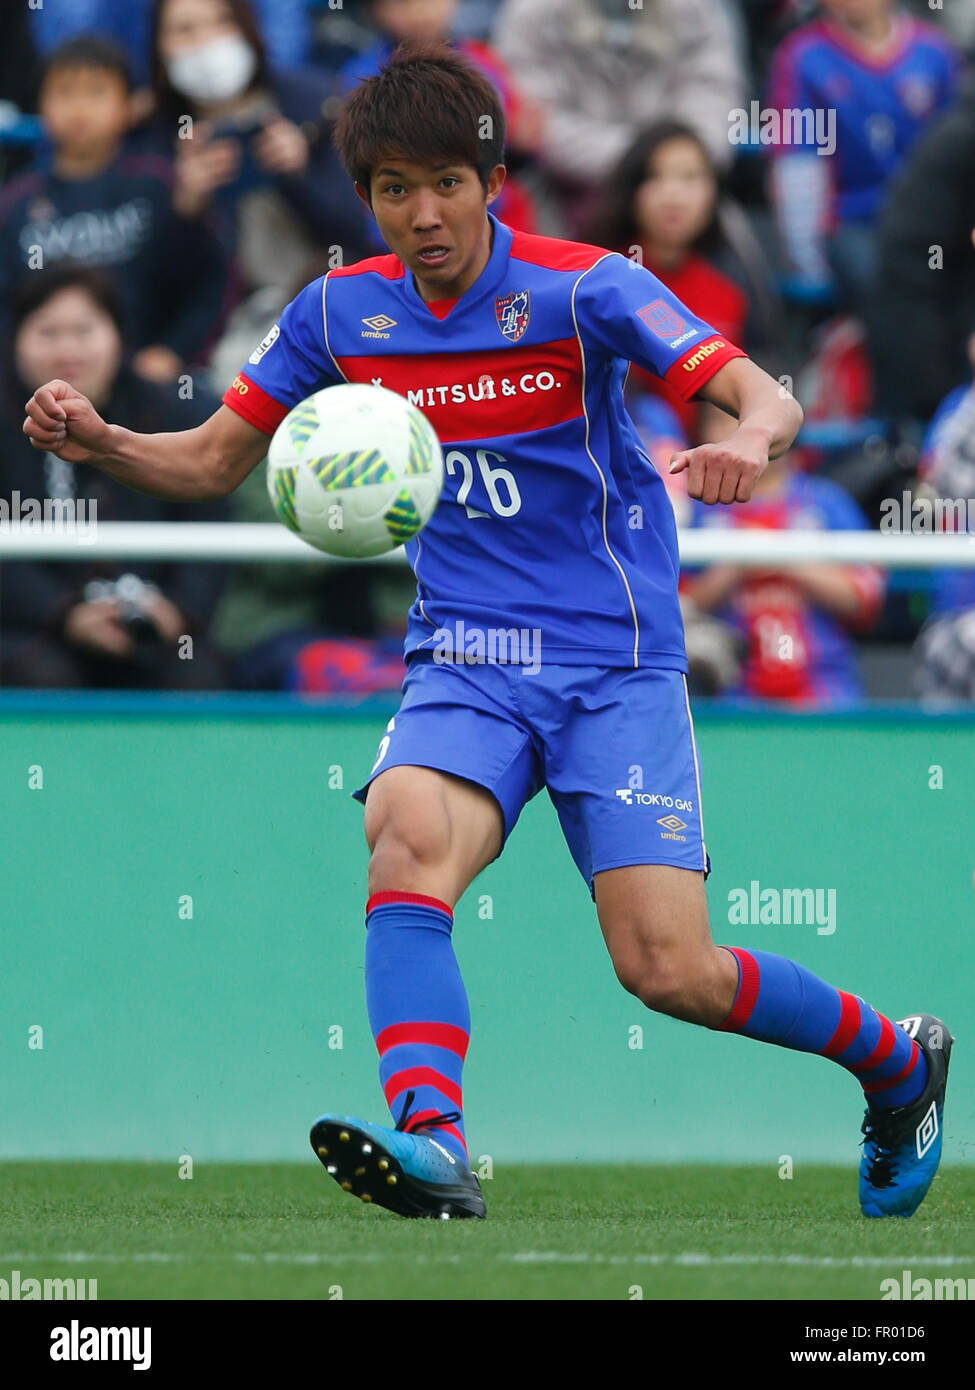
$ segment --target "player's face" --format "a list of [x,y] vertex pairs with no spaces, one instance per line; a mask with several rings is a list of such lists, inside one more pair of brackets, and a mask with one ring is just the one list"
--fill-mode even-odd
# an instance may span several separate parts
[[121,358],[121,341],[113,320],[81,288],[64,288],[25,319],[16,335],[15,354],[18,373],[24,384],[32,390],[55,377],[64,380],[86,395],[97,405],[107,399],[118,371]]
[[379,230],[390,250],[411,270],[424,300],[458,297],[475,282],[490,256],[490,225],[486,216],[486,206],[495,200],[502,187],[505,171],[500,164],[489,175],[487,195],[473,166],[461,163],[430,166],[391,156],[382,160],[371,177],[371,202]]

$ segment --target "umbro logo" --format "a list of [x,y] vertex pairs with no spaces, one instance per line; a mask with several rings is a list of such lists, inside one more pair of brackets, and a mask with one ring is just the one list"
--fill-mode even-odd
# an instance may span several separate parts
[[361,332],[361,337],[374,339],[376,338],[387,339],[391,336],[387,330],[397,325],[397,321],[386,314],[378,314],[373,316],[364,318],[360,321],[366,326]]
[[939,1124],[936,1103],[933,1099],[926,1113],[916,1130],[915,1138],[917,1155],[918,1159],[923,1158],[935,1141],[939,1132]]

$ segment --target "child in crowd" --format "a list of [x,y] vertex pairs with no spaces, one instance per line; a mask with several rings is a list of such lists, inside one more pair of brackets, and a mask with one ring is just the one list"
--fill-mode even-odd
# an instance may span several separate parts
[[148,378],[173,379],[187,363],[201,361],[221,321],[230,273],[221,246],[203,219],[179,216],[173,208],[173,172],[170,160],[126,149],[126,137],[132,118],[130,78],[124,53],[106,40],[84,37],[69,41],[49,54],[43,72],[38,106],[48,140],[31,166],[0,193],[0,306],[6,314],[12,292],[25,275],[67,260],[106,270],[121,298],[126,339],[134,351],[134,367]]

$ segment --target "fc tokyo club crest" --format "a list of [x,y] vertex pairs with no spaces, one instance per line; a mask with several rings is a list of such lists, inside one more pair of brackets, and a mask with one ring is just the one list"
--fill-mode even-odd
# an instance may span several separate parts
[[522,338],[527,328],[530,317],[530,294],[528,290],[514,292],[496,298],[495,307],[498,325],[504,337],[511,342],[516,342]]
[[672,339],[680,334],[686,327],[685,320],[662,299],[658,299],[636,311],[638,318],[658,337],[664,340]]

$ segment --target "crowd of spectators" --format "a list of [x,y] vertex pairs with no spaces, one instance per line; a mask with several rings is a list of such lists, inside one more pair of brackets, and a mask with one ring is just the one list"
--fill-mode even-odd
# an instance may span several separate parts
[[[902,0],[130,0],[15,0],[7,8],[0,62],[0,319],[4,327],[0,497],[66,497],[95,503],[101,520],[272,520],[259,469],[226,503],[166,504],[30,448],[20,431],[23,399],[52,375],[69,379],[113,419],[138,430],[188,429],[210,415],[232,374],[299,288],[328,268],[381,250],[377,229],[339,165],[330,137],[337,104],[404,39],[450,40],[492,79],[507,110],[509,179],[494,212],[515,228],[591,242],[639,260],[695,312],[793,388],[807,415],[797,446],[767,471],[750,506],[703,508],[667,479],[679,521],[693,527],[860,529],[879,525],[891,496],[975,500],[975,83],[975,8]],[[6,561],[0,574],[0,685],[36,687],[242,688],[357,693],[399,689],[401,641],[413,583],[406,567],[83,561]],[[868,566],[806,565],[774,571],[715,565],[681,578],[694,688],[722,698],[830,706],[912,689],[930,704],[975,702],[975,577],[970,570],[891,577]],[[735,425],[713,407],[690,405],[637,367],[626,382],[631,413],[650,458],[727,435]],[[862,679],[872,650],[886,654],[881,685]]]

